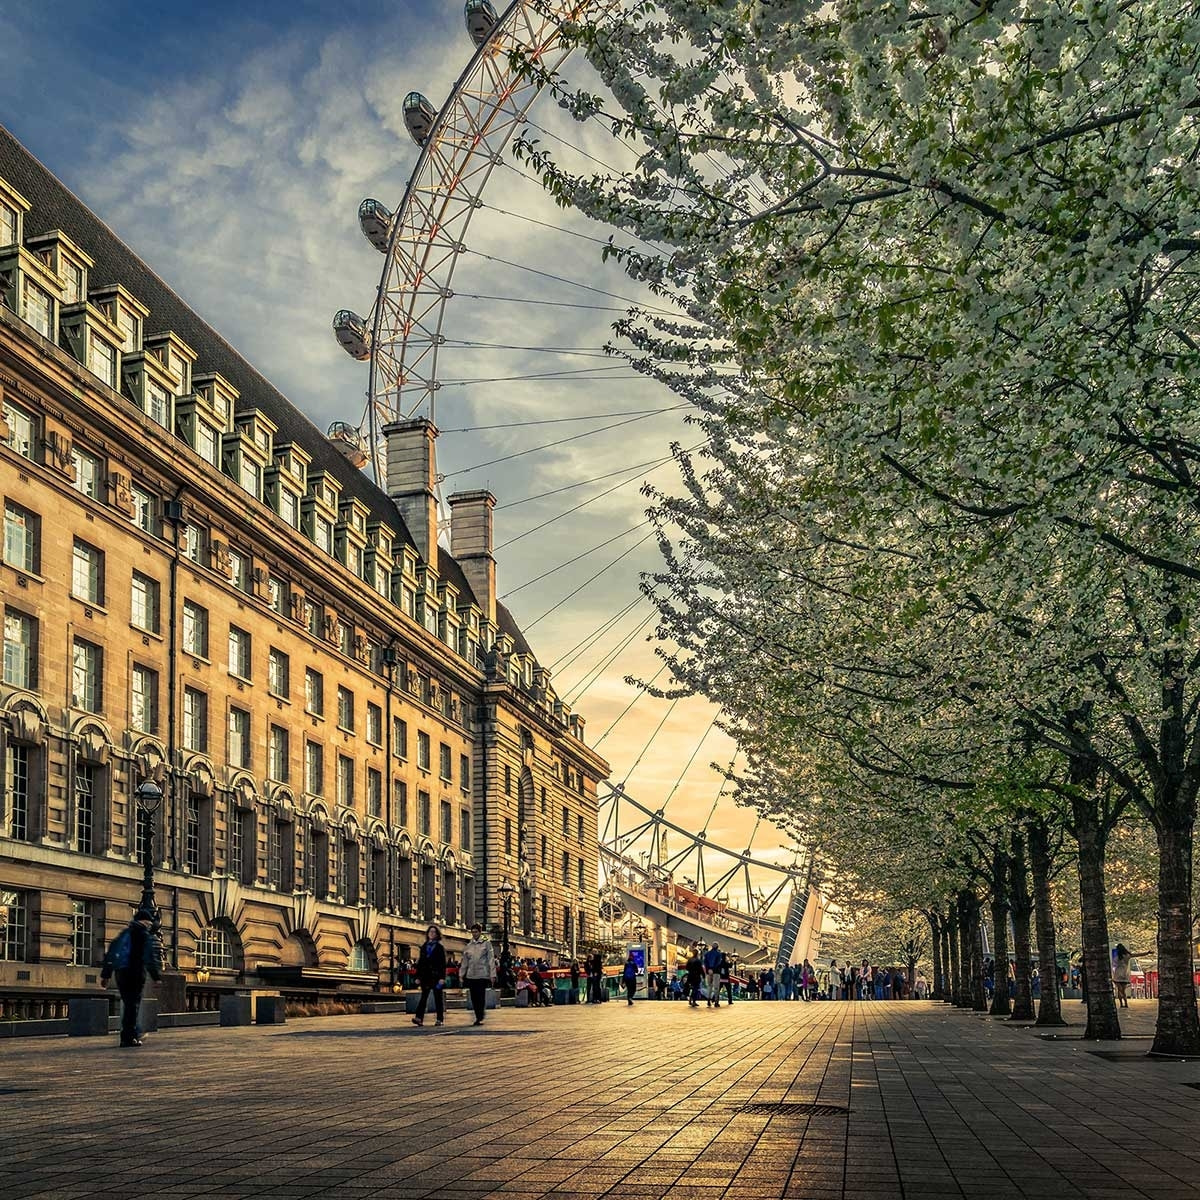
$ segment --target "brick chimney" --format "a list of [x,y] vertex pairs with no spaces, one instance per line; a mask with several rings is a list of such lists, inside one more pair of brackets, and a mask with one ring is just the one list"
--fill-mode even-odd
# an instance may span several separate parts
[[435,441],[439,431],[428,418],[421,417],[386,425],[383,430],[387,445],[386,480],[387,493],[397,506],[413,539],[421,560],[437,569],[437,522]]
[[496,585],[495,560],[492,552],[494,495],[485,489],[454,494],[447,499],[451,512],[451,554],[459,564],[487,621],[494,626],[496,619]]

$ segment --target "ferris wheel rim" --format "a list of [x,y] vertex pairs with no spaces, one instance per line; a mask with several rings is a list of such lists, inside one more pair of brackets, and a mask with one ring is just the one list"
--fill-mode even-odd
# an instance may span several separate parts
[[[445,306],[453,295],[450,285],[460,256],[466,251],[465,235],[494,167],[501,162],[500,149],[489,149],[483,135],[498,124],[503,127],[500,148],[510,145],[512,131],[524,118],[542,89],[509,61],[507,71],[496,72],[490,89],[469,87],[504,51],[504,45],[531,51],[542,61],[557,47],[561,53],[550,69],[556,69],[572,50],[562,47],[560,31],[564,22],[600,5],[591,0],[547,4],[529,0],[511,0],[484,41],[470,57],[432,123],[393,217],[372,313],[368,381],[364,421],[376,483],[380,482],[381,421],[403,419],[427,404],[432,418],[438,381],[438,351],[444,342]],[[409,239],[419,250],[413,254],[423,276],[444,222],[433,217],[433,200],[423,207],[422,223],[408,222],[426,179],[430,179],[429,196],[442,200],[436,218],[440,218],[468,175],[466,167],[482,148],[484,155],[482,170],[471,173],[476,185],[457,215],[458,233],[442,260],[446,264],[439,286],[424,292],[415,286],[407,291],[407,303],[395,306],[404,316],[398,338],[385,325],[389,311],[390,282],[397,270],[401,242],[410,226],[417,234]],[[388,395],[401,396],[413,364],[409,352],[414,313],[422,296],[434,298],[427,312],[434,312],[431,332],[424,333],[420,358],[428,358],[428,376],[419,382],[417,403],[407,412],[387,404]],[[436,171],[435,164],[445,135],[459,111],[474,137],[454,174]],[[506,111],[502,102],[516,91],[523,77],[528,96],[520,106]],[[383,360],[386,356],[392,375],[386,380]],[[424,314],[419,321],[424,330],[432,323]]]

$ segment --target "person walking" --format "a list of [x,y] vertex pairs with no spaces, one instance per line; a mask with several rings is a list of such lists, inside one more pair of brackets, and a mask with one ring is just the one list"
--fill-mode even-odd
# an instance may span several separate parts
[[698,948],[693,945],[691,953],[686,963],[687,985],[690,1007],[698,1007],[698,1001],[701,989],[701,982],[703,967]]
[[622,978],[627,996],[627,1005],[632,1006],[634,1002],[634,995],[637,985],[638,967],[634,952],[631,950],[623,967]]
[[587,1002],[598,1004],[602,1002],[603,956],[597,951],[586,960],[588,993]]
[[731,1007],[733,1002],[732,987],[732,966],[728,955],[722,952],[719,969],[719,988],[723,988],[726,992],[728,1003]]
[[719,1006],[720,964],[721,953],[719,945],[715,940],[705,953],[703,960],[705,975],[706,999],[709,1006]]
[[1132,952],[1122,943],[1118,943],[1112,952],[1113,964],[1112,968],[1113,980],[1116,988],[1119,1007],[1128,1007],[1128,1001],[1127,990],[1131,983],[1131,965],[1133,957],[1140,957],[1145,956],[1140,952]]
[[432,992],[434,1000],[437,1027],[444,1024],[444,985],[447,965],[445,951],[441,941],[441,930],[436,924],[427,927],[426,940],[419,953],[416,964],[416,974],[421,991],[416,1012],[411,1022],[418,1027],[423,1026],[428,999]]
[[100,986],[106,988],[114,974],[123,1005],[120,1043],[121,1049],[143,1045],[138,1016],[147,976],[156,981],[161,977],[161,953],[159,939],[150,931],[156,914],[140,906],[129,923],[110,944],[102,962]]
[[483,938],[482,925],[477,922],[470,927],[472,937],[462,952],[460,967],[460,977],[468,989],[475,1016],[474,1025],[479,1026],[484,1022],[487,990],[493,983],[496,967],[492,941]]
[[828,997],[831,1001],[841,999],[841,972],[836,959],[832,959],[830,964],[829,973]]
[[784,1000],[788,1000],[792,999],[793,980],[793,969],[790,963],[784,965],[780,974],[780,999]]
[[578,1005],[579,985],[581,971],[577,960],[573,958],[570,963],[569,969],[569,973],[571,988],[569,995],[569,1003]]

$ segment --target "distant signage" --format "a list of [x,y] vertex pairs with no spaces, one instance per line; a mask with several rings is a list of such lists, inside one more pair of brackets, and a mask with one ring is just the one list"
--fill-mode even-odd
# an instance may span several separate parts
[[644,974],[646,970],[646,948],[644,944],[627,944],[627,955],[632,954],[637,965],[638,974]]

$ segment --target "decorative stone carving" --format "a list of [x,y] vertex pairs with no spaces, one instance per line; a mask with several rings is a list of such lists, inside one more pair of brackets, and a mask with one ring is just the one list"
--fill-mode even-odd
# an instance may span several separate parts
[[16,709],[8,715],[11,738],[13,742],[30,745],[41,745],[45,737],[45,725],[41,715],[37,710],[26,706]]
[[79,759],[83,762],[100,765],[107,763],[110,750],[110,746],[102,731],[91,725],[78,736],[77,752]]
[[211,774],[206,770],[194,768],[187,774],[187,785],[192,794],[206,798],[212,798],[214,791],[214,782]]

